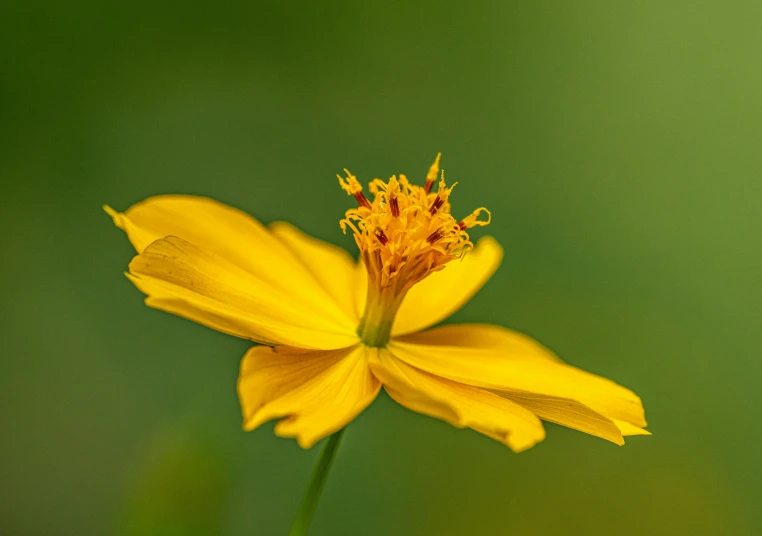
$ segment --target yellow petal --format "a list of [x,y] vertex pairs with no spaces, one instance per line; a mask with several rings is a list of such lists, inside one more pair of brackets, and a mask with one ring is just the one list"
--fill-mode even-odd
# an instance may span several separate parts
[[618,420],[613,420],[614,424],[620,429],[622,436],[650,435],[652,435],[650,432],[642,428],[633,425],[627,422]]
[[623,434],[617,424],[613,421],[596,412],[579,402],[568,399],[518,391],[499,391],[498,394],[526,408],[543,420],[561,425],[595,436],[605,439],[619,445],[624,445]]
[[368,282],[368,275],[361,256],[359,256],[355,264],[354,290],[356,306],[356,311],[359,319],[363,317],[367,300]]
[[359,346],[329,351],[310,351],[285,347],[269,348],[260,346],[250,349],[242,360],[238,384],[238,393],[244,417],[244,429],[251,430],[272,419],[283,418],[276,426],[275,433],[283,437],[295,437],[302,448],[309,448],[316,442],[344,427],[371,403],[379,393],[380,383],[371,373],[366,355],[367,347]]
[[440,326],[423,332],[395,337],[398,341],[435,346],[443,346],[467,348],[499,349],[508,357],[515,359],[535,359],[556,362],[562,362],[553,352],[528,336],[501,326],[486,324],[469,323]]
[[390,396],[398,402],[412,410],[443,420],[457,427],[469,427],[505,444],[517,453],[527,449],[544,439],[545,433],[540,421],[532,412],[509,400],[488,391],[435,376],[413,367],[398,359],[386,349],[370,349],[370,365],[374,374],[381,380]]
[[[642,428],[646,424],[641,401],[633,392],[606,379],[551,359],[539,359],[531,352],[522,355],[516,352],[515,347],[497,344],[493,346],[477,345],[431,345],[433,336],[429,334],[414,334],[392,341],[388,347],[396,357],[417,368],[459,382],[484,388],[499,390],[515,390],[577,401],[609,419],[618,419]],[[447,333],[448,326],[441,328],[441,333]]]
[[463,259],[449,262],[443,269],[430,275],[412,288],[404,299],[396,317],[392,332],[393,335],[400,335],[419,331],[445,319],[455,312],[472,297],[490,278],[501,262],[503,251],[500,245],[491,237],[483,237]]
[[343,348],[359,341],[355,332],[331,319],[292,301],[288,294],[221,258],[177,237],[169,237],[154,242],[130,263],[128,276],[141,291],[148,295],[146,302],[149,306],[170,312],[229,334],[268,344],[287,344],[310,348],[327,349]]
[[112,217],[115,224],[125,232],[139,254],[155,240],[169,236],[179,237],[210,253],[223,259],[287,294],[292,302],[308,307],[336,320],[352,329],[356,328],[357,323],[321,286],[313,274],[285,243],[254,218],[239,210],[207,198],[181,195],[168,195],[149,198],[131,207],[124,213],[118,213],[108,207],[104,208]]
[[313,275],[321,286],[342,308],[353,320],[357,324],[360,318],[357,311],[355,302],[356,264],[348,252],[344,249],[312,237],[302,232],[291,224],[284,222],[277,222],[270,225],[272,232],[286,244]]

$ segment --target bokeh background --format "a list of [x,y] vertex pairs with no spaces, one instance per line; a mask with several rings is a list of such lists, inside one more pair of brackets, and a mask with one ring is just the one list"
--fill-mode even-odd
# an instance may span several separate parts
[[286,219],[321,238],[353,249],[336,222],[352,201],[338,187],[334,175],[346,166],[364,180],[402,172],[420,180],[438,150],[450,180],[458,180],[456,213],[487,204],[495,216],[489,231],[507,250],[503,266],[483,292],[450,320],[495,322],[532,334],[573,364],[615,379],[639,393],[645,402],[653,437],[634,437],[624,448],[550,424],[547,441],[519,456],[485,437],[404,410],[384,395],[351,425],[313,524],[313,535],[576,535],[633,534],[749,535],[762,533],[762,391],[762,240],[762,3],[757,1],[531,2],[351,2],[111,3],[77,1],[3,2],[0,14],[0,535],[285,535],[319,451],[273,436],[271,425],[244,434],[234,387],[240,358],[249,344],[143,306],[141,295],[122,274],[134,252],[100,207],[107,202],[119,210],[159,192],[204,194],[239,207],[267,222]]

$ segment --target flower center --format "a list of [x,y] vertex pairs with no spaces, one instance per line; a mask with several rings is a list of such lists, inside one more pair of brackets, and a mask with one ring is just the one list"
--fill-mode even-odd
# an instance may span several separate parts
[[[338,176],[341,187],[357,200],[358,208],[348,209],[340,224],[343,231],[352,230],[368,275],[368,283],[366,308],[357,333],[367,346],[382,347],[388,342],[395,315],[410,288],[433,272],[443,269],[448,262],[460,258],[474,247],[466,230],[475,226],[486,226],[492,217],[486,208],[481,207],[459,222],[451,214],[450,195],[457,182],[448,188],[439,167],[440,155],[438,155],[428,172],[423,186],[412,185],[404,175],[392,176],[387,183],[377,178],[370,182],[369,189],[374,197],[372,202],[364,196],[362,184],[346,169],[346,178]],[[437,192],[430,191],[439,176]],[[487,220],[478,219],[483,212]]]

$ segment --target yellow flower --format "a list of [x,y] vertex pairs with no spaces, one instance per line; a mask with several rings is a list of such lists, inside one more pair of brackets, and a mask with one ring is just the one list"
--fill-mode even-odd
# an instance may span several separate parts
[[413,410],[488,435],[518,452],[533,446],[546,436],[541,420],[553,422],[623,445],[623,436],[648,434],[641,401],[633,392],[610,381],[565,364],[550,351],[528,337],[502,327],[481,324],[433,326],[455,312],[483,286],[501,262],[502,250],[495,240],[486,236],[473,245],[467,230],[489,223],[490,213],[482,207],[458,222],[451,214],[450,200],[454,185],[447,187],[437,157],[422,186],[412,185],[405,176],[370,182],[371,201],[353,174],[338,178],[343,189],[356,198],[358,206],[347,211],[340,227],[352,232],[361,254],[356,263],[345,250],[310,237],[289,224],[280,222],[267,226],[238,210],[206,198],[179,195],[154,197],[132,206],[124,214],[105,207],[117,226],[125,231],[138,253],[129,266],[128,278],[147,296],[145,304],[262,345],[252,347],[242,359],[238,387],[246,431],[273,419],[281,419],[274,430],[278,436],[295,437],[304,449],[345,426],[374,400],[382,386],[395,401]]

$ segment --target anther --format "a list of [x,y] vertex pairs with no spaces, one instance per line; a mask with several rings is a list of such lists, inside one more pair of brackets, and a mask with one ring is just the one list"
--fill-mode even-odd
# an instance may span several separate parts
[[443,233],[440,228],[429,235],[426,240],[429,244],[433,244],[443,237]]
[[[461,230],[466,230],[473,227],[478,226],[484,226],[488,225],[491,221],[491,215],[490,211],[483,207],[480,207],[471,214],[460,221],[458,225]],[[487,218],[486,220],[479,220],[478,217],[483,213],[485,213]]]
[[369,200],[367,199],[363,193],[363,192],[360,191],[358,192],[353,193],[353,195],[359,205],[367,209],[370,209],[371,207]]
[[388,241],[388,238],[382,229],[378,229],[374,232],[379,241],[382,245],[386,245]]
[[438,210],[444,204],[444,200],[438,195],[437,195],[429,210],[430,214],[434,215]]
[[441,156],[441,153],[438,153],[436,158],[434,162],[431,166],[427,174],[426,179],[424,185],[424,190],[427,194],[432,190],[433,185],[436,180],[439,173],[439,164]]
[[395,197],[390,197],[389,203],[391,210],[392,216],[396,218],[397,217],[398,217],[400,212],[399,209],[398,199]]
[[370,203],[362,192],[362,185],[357,181],[356,177],[349,172],[346,168],[345,171],[347,175],[346,179],[338,175],[337,175],[341,188],[354,197],[360,206],[370,210],[371,207]]

